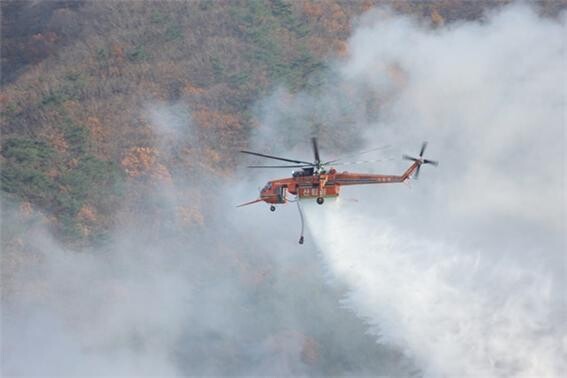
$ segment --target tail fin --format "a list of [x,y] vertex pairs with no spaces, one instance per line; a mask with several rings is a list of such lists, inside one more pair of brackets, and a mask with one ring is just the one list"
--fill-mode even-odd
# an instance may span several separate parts
[[264,201],[261,199],[256,199],[256,200],[244,203],[236,206],[237,207],[241,207],[246,206],[259,202]]

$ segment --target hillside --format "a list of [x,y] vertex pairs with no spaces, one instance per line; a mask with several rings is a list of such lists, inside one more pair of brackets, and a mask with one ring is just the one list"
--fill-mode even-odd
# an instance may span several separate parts
[[[348,54],[346,42],[357,16],[381,1],[273,1],[124,2],[49,2],[15,1],[2,3],[2,119],[2,190],[8,197],[49,214],[52,226],[65,241],[82,244],[93,242],[114,227],[116,209],[126,207],[130,197],[125,195],[124,183],[167,178],[170,170],[180,167],[188,174],[209,174],[220,177],[230,175],[238,156],[237,151],[246,146],[249,135],[259,124],[253,111],[255,102],[278,86],[285,86],[292,91],[316,91],[323,79],[327,63]],[[160,152],[144,111],[149,103],[179,104],[188,112],[197,132],[196,144],[185,146],[167,160]],[[397,1],[389,4],[398,12],[420,15],[425,21],[436,25],[480,17],[485,9],[501,5],[507,2],[463,2],[455,1],[425,2]],[[565,2],[547,1],[541,3],[542,12],[552,13]]]

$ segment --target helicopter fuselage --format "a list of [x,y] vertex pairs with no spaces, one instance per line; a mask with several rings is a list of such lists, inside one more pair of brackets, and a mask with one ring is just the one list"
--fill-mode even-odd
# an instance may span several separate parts
[[269,181],[260,192],[260,199],[265,202],[271,204],[283,204],[287,202],[287,193],[291,194],[301,199],[317,198],[319,203],[323,203],[320,199],[339,196],[340,192],[341,186],[352,185],[389,183],[403,182],[408,179],[420,163],[414,163],[401,176],[393,175],[381,175],[367,174],[343,172],[339,173],[333,168],[328,171],[323,171],[319,173],[307,174],[298,174],[295,171],[292,177],[273,180]]

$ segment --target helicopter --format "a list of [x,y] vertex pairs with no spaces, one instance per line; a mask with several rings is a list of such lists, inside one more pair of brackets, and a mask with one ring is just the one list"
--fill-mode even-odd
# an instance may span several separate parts
[[[349,164],[340,162],[340,158],[323,162],[320,157],[317,139],[312,137],[311,141],[314,157],[313,162],[284,158],[241,149],[240,153],[287,162],[287,165],[251,165],[247,168],[300,168],[300,170],[292,172],[292,177],[285,178],[268,181],[261,191],[258,199],[238,205],[237,207],[247,206],[260,202],[264,202],[270,205],[269,209],[273,212],[276,208],[275,204],[285,204],[289,202],[296,202],[300,213],[302,229],[299,244],[303,244],[303,215],[299,201],[303,199],[315,199],[318,205],[323,205],[326,198],[335,198],[339,196],[341,187],[354,185],[403,183],[413,177],[417,180],[422,165],[427,164],[438,166],[438,161],[422,158],[428,143],[423,141],[418,157],[403,155],[403,159],[414,162],[400,175],[390,175],[342,172],[338,172],[332,165]],[[296,197],[293,199],[288,198],[288,193]]]

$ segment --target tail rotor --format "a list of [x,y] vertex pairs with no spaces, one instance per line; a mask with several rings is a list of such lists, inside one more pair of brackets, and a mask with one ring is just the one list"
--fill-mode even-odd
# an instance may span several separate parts
[[408,160],[419,163],[416,170],[413,178],[418,179],[420,171],[421,165],[426,164],[430,164],[434,166],[438,166],[438,162],[434,160],[425,159],[424,160],[423,155],[426,149],[428,143],[427,142],[423,142],[419,153],[419,157],[418,158],[407,155],[403,155],[404,160]]

